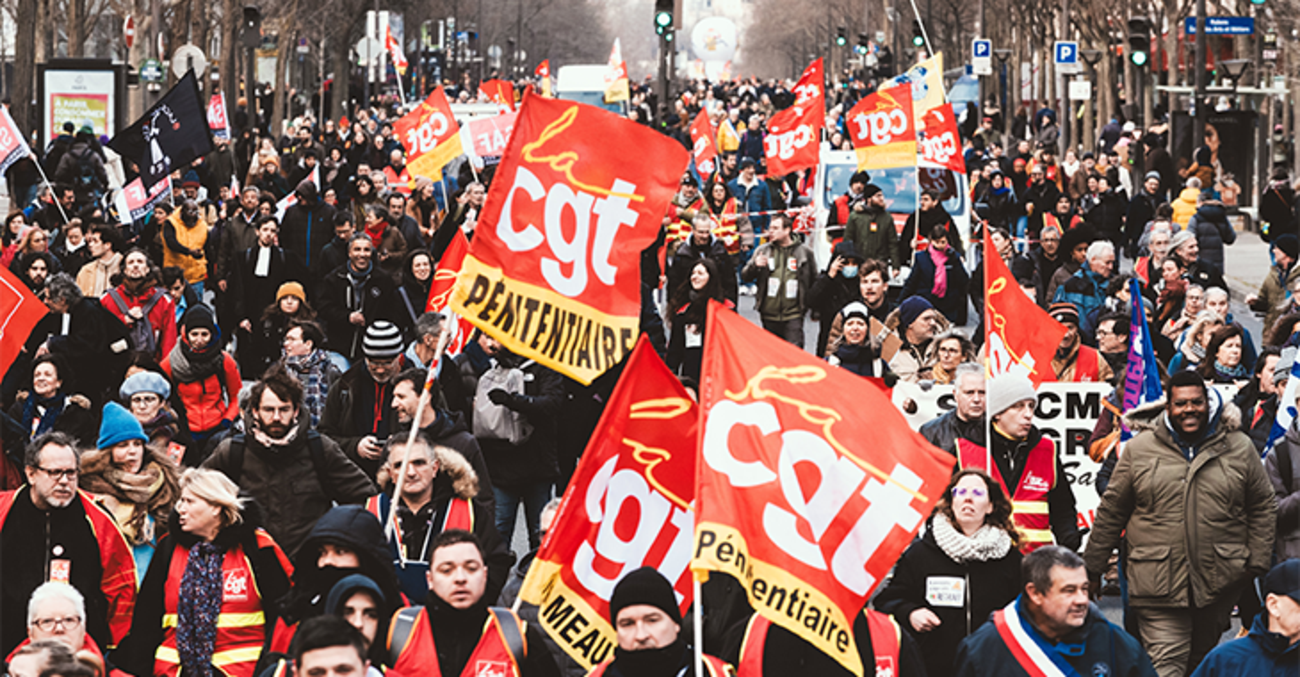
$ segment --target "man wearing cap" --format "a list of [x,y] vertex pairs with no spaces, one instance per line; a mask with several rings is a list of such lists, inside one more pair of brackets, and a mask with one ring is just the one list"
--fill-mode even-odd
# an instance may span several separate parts
[[1052,305],[1048,311],[1053,319],[1065,326],[1067,331],[1057,348],[1051,364],[1057,381],[1070,382],[1109,382],[1115,375],[1109,363],[1100,356],[1097,350],[1082,343],[1079,329],[1080,319],[1078,309],[1072,303],[1060,302]]
[[1232,610],[1248,578],[1266,573],[1273,555],[1276,512],[1275,492],[1249,438],[1240,431],[1240,411],[1190,370],[1170,376],[1166,401],[1135,408],[1124,415],[1125,426],[1136,433],[1121,455],[1098,508],[1085,555],[1090,580],[1099,581],[1122,537],[1129,553],[1126,568],[1129,607],[1135,615],[1141,639],[1161,677],[1177,677],[1190,673],[1230,626]]
[[1149,171],[1145,175],[1141,189],[1137,191],[1129,203],[1125,219],[1125,230],[1131,253],[1135,252],[1139,239],[1146,228],[1147,224],[1155,218],[1157,208],[1163,202],[1160,189],[1161,179],[1159,172]]
[[961,677],[1008,677],[1060,675],[1091,675],[1095,677],[1156,677],[1156,673],[1139,643],[1122,629],[1109,622],[1098,607],[1089,603],[1089,583],[1083,561],[1071,550],[1058,546],[1044,546],[1025,556],[1021,563],[1022,592],[1010,604],[992,614],[990,620],[961,642],[958,648],[954,675]]
[[956,456],[958,440],[965,440],[982,448],[985,444],[986,423],[985,418],[986,390],[984,366],[974,363],[959,364],[953,377],[955,408],[922,425],[918,432],[936,447]]
[[864,192],[870,181],[869,172],[858,170],[850,177],[848,191],[836,198],[829,211],[827,223],[828,228],[835,226],[844,226],[848,223],[851,208],[863,198]]
[[[632,677],[676,677],[695,674],[694,651],[687,635],[682,631],[683,620],[672,583],[652,567],[646,566],[630,572],[617,583],[609,600],[609,614],[616,633],[618,645],[612,658],[601,661],[587,676]],[[695,677],[724,677],[730,673],[730,666],[718,658],[704,653],[703,660],[705,673]]]
[[694,220],[703,207],[703,200],[700,194],[698,181],[688,172],[681,177],[680,184],[680,190],[672,199],[670,208],[675,218],[669,218],[667,224],[666,245],[670,256],[674,254],[679,245],[686,241],[692,232]]
[[1192,677],[1261,677],[1265,675],[1295,675],[1300,668],[1300,651],[1296,648],[1300,639],[1300,560],[1290,559],[1277,564],[1263,580],[1262,591],[1265,596],[1265,611],[1256,617],[1248,635],[1221,645],[1210,652]]
[[992,416],[992,445],[981,446],[961,437],[957,441],[958,464],[961,469],[974,468],[987,473],[1000,482],[1013,502],[1012,520],[1021,535],[1021,550],[1027,553],[1045,545],[1058,544],[1077,551],[1083,537],[1078,531],[1075,499],[1053,441],[1045,437],[1033,423],[1036,400],[1034,386],[1026,375],[1008,372],[988,383],[987,410]]
[[320,431],[338,443],[344,453],[373,479],[381,464],[383,447],[388,438],[398,427],[397,415],[393,409],[393,380],[404,368],[404,344],[399,327],[388,321],[379,320],[365,328],[363,343],[363,359],[352,365],[330,388],[320,422]]
[[1088,318],[1092,317],[1095,311],[1104,306],[1108,284],[1117,263],[1117,252],[1113,242],[1104,239],[1091,242],[1086,251],[1084,264],[1068,279],[1058,287],[1052,300],[1054,304],[1065,302],[1074,305],[1082,324],[1076,323],[1090,338],[1095,328],[1086,324]]
[[923,297],[913,296],[903,301],[886,322],[887,327],[892,325],[902,343],[895,354],[889,358],[889,368],[903,380],[913,382],[928,377],[930,370],[925,355],[942,319],[942,314]]
[[1200,254],[1200,245],[1196,235],[1188,230],[1182,230],[1175,233],[1171,239],[1169,251],[1181,261],[1187,269],[1184,276],[1190,283],[1200,285],[1204,290],[1213,287],[1228,289],[1222,275],[1222,269],[1204,259]]
[[876,259],[888,264],[890,270],[896,272],[904,262],[902,248],[892,216],[887,210],[885,197],[880,187],[869,183],[863,191],[861,200],[854,202],[844,234],[844,241],[852,241],[863,259]]
[[400,675],[425,675],[435,677],[472,677],[478,675],[499,675],[503,677],[558,677],[560,673],[538,628],[524,623],[509,609],[491,606],[485,594],[488,583],[488,570],[482,545],[474,535],[464,530],[454,529],[440,533],[431,544],[430,565],[427,576],[429,593],[423,605],[406,607],[393,616],[387,638],[387,646],[394,672]]
[[1247,296],[1245,302],[1255,313],[1264,313],[1263,327],[1270,328],[1289,305],[1289,291],[1300,274],[1300,266],[1295,265],[1300,255],[1300,240],[1294,233],[1285,233],[1275,236],[1272,242],[1271,251],[1274,263],[1257,293]]

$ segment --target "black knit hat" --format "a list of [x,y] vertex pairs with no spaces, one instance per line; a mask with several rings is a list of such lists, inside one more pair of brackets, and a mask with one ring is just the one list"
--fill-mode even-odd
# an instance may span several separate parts
[[621,610],[630,606],[645,604],[661,609],[679,626],[682,620],[675,593],[671,583],[653,567],[645,566],[628,574],[617,583],[609,603],[611,623],[616,625],[618,616]]
[[863,194],[863,198],[870,198],[877,194],[882,192],[882,190],[878,185],[874,184],[867,184],[864,189]]

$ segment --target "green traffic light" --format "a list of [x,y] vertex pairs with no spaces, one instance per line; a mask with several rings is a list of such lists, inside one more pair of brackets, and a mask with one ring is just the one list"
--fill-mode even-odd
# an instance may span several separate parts
[[1144,66],[1148,63],[1149,57],[1148,53],[1144,51],[1134,51],[1131,55],[1131,62],[1136,66],[1140,67]]
[[673,23],[673,18],[671,12],[658,12],[655,17],[655,22],[657,26],[666,27]]
[[924,45],[924,40],[923,36],[915,35],[912,40],[913,46],[920,47]]
[[841,47],[846,45],[846,38],[842,36],[836,37],[836,45]]

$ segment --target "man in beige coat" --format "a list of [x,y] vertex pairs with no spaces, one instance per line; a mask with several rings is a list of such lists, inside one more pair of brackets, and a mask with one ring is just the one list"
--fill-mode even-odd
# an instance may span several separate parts
[[1251,440],[1240,430],[1240,411],[1210,388],[1193,372],[1180,372],[1171,376],[1166,403],[1135,409],[1125,416],[1125,423],[1138,434],[1126,446],[1099,507],[1084,558],[1095,590],[1122,535],[1129,549],[1126,570],[1131,611],[1136,614],[1140,636],[1160,677],[1181,677],[1192,672],[1230,626],[1230,614],[1246,582],[1268,571],[1274,542],[1276,503],[1273,490]]

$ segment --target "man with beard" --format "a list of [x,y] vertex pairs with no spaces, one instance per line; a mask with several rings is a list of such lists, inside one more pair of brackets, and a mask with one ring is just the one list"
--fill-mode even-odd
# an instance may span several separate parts
[[202,219],[198,202],[187,198],[182,204],[165,222],[162,228],[163,247],[163,266],[179,266],[183,271],[186,282],[193,287],[199,298],[203,298],[204,287],[207,276],[207,268],[204,250],[209,230],[207,222]]
[[887,211],[885,197],[881,188],[873,184],[868,184],[863,188],[861,200],[852,205],[843,240],[853,242],[863,259],[876,259],[886,263],[891,273],[896,273],[904,263],[902,248],[911,246],[910,240],[905,246],[900,240],[891,214]]
[[159,287],[160,273],[142,249],[132,249],[125,255],[121,284],[108,291],[101,301],[101,305],[127,326],[132,351],[149,355],[155,361],[159,363],[170,354],[178,339],[175,308],[170,296]]
[[214,271],[219,292],[225,292],[228,288],[228,278],[232,274],[236,260],[242,253],[255,244],[257,239],[256,222],[259,215],[258,204],[260,192],[255,186],[246,186],[241,193],[239,200],[239,208],[228,215],[221,232],[218,249],[217,264]]
[[1135,614],[1142,641],[1161,677],[1191,674],[1230,626],[1232,611],[1245,584],[1269,570],[1273,555],[1277,505],[1274,489],[1250,439],[1240,431],[1240,411],[1192,371],[1181,371],[1170,376],[1166,401],[1136,408],[1125,415],[1125,424],[1137,434],[1127,442],[1098,509],[1085,554],[1089,579],[1096,587],[1121,539],[1127,544],[1128,560],[1125,569],[1130,610]]
[[388,537],[388,545],[405,594],[412,599],[419,599],[426,589],[425,576],[432,538],[447,530],[460,529],[474,533],[485,550],[490,575],[485,597],[496,600],[505,583],[514,560],[508,544],[501,537],[494,524],[495,510],[492,504],[479,501],[484,489],[492,491],[486,476],[480,477],[463,455],[448,447],[434,444],[420,432],[408,446],[408,434],[393,435],[384,449],[385,460],[380,475],[381,493],[368,499],[365,508],[386,525],[390,522],[397,477],[404,475],[397,511],[398,529]]
[[1066,301],[1052,304],[1048,313],[1066,328],[1067,332],[1062,339],[1052,360],[1051,365],[1058,381],[1071,382],[1110,382],[1115,375],[1109,363],[1101,358],[1096,349],[1083,345],[1079,331],[1080,317],[1076,306]]
[[344,455],[336,443],[310,429],[308,417],[302,415],[303,388],[301,384],[278,366],[251,387],[243,415],[246,433],[234,435],[222,441],[202,466],[223,472],[240,486],[263,509],[265,529],[294,557],[313,526],[336,502],[358,504],[377,491],[370,479]]
[[489,606],[489,598],[485,595],[489,572],[483,547],[474,535],[464,530],[455,529],[440,533],[431,544],[430,566],[427,578],[429,593],[424,605],[407,607],[393,617],[387,644],[390,653],[397,656],[392,667],[397,674],[446,676],[482,674],[494,664],[509,666],[502,674],[508,677],[559,677],[559,672],[539,630],[535,626],[523,624],[515,613],[507,609]]
[[[1134,677],[1155,677],[1156,673],[1142,646],[1122,629],[1112,624],[1089,601],[1090,588],[1083,562],[1072,550],[1058,546],[1046,546],[1027,555],[1021,563],[1022,593],[1006,607],[993,613],[992,622],[985,623],[958,646],[955,674],[959,677],[972,677],[976,675],[1004,675],[1012,677],[1044,674],[1044,668],[1030,656],[1039,655],[1053,667],[1049,674],[1083,674]],[[1070,669],[1068,673],[1061,671],[1062,664]]]
[[75,440],[62,432],[49,432],[32,441],[25,452],[26,487],[0,494],[0,566],[4,573],[0,583],[0,655],[7,655],[27,637],[27,602],[38,586],[50,581],[69,583],[81,593],[86,603],[85,629],[99,647],[113,648],[129,630],[136,594],[136,571],[132,551],[110,514],[77,488],[80,453]]
[[[288,252],[295,254],[307,269],[311,269],[320,256],[321,251],[332,238],[334,232],[335,208],[323,202],[320,197],[316,186],[311,180],[305,179],[297,184],[295,191],[298,199],[296,204],[289,207],[285,212],[281,229],[280,245]],[[322,269],[321,273],[328,273],[330,269]]]

